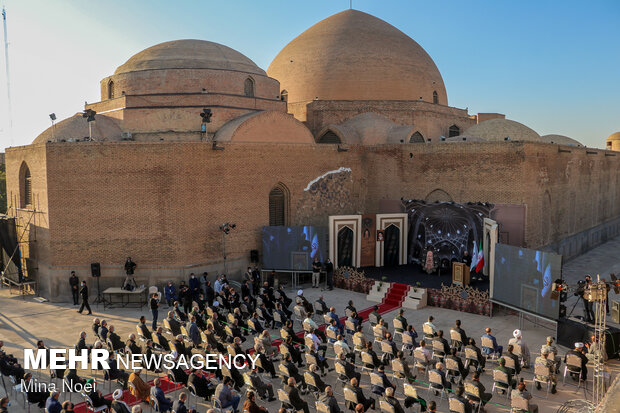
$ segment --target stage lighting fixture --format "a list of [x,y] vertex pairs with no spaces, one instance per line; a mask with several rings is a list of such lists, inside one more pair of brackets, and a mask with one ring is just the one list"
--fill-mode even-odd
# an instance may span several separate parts
[[55,121],[57,118],[55,114],[56,113],[52,113],[50,114],[49,115],[49,116],[51,120],[51,121]]

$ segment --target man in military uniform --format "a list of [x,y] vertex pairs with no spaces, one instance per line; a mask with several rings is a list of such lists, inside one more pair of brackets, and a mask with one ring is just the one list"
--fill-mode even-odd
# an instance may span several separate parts
[[557,348],[554,344],[554,338],[550,336],[549,335],[546,339],[546,344],[541,347],[541,352],[546,351],[550,354],[549,355],[553,354],[555,359],[551,360],[554,364],[556,374],[559,370],[560,365],[561,361],[561,357],[558,354],[558,352]]
[[[547,349],[543,348],[540,356],[536,358],[535,362],[535,366],[544,366],[549,368],[549,378],[552,384],[551,394],[555,394],[557,392],[556,389],[557,379],[555,374],[554,365],[555,365],[554,361],[548,359],[549,352]],[[536,375],[536,378],[543,381],[546,381],[546,377],[538,375]],[[539,382],[536,382],[536,388],[540,391],[541,386]]]
[[508,383],[512,389],[515,389],[516,385],[516,381],[513,377],[513,373],[512,369],[505,367],[505,360],[503,357],[499,359],[499,363],[498,368],[494,369],[502,372],[506,374],[508,379]]
[[401,325],[402,323],[402,328],[395,328],[395,331],[398,332],[403,333],[404,330],[406,330],[408,323],[407,325],[407,320],[404,318],[403,313],[404,315],[404,310],[401,308],[399,311],[398,316],[394,319],[400,321]]

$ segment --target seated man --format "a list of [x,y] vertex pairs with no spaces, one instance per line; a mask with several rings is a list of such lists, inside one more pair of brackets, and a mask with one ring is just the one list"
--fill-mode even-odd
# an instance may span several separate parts
[[296,382],[301,384],[302,389],[306,389],[306,385],[304,377],[300,374],[298,369],[292,361],[290,354],[286,354],[283,361],[280,363],[287,368],[289,373],[289,377],[294,378]]
[[310,326],[312,332],[320,338],[324,344],[327,340],[324,332],[319,329],[319,327],[313,319],[309,317],[307,317],[303,322],[304,326],[306,324]]
[[373,361],[373,365],[366,364],[367,369],[368,368],[377,368],[381,365],[383,365],[373,348],[373,343],[372,341],[368,341],[367,343],[366,341],[366,347],[365,352],[369,354],[371,357]]
[[514,346],[510,345],[507,348],[507,353],[503,356],[512,359],[513,363],[515,367],[514,374],[519,375],[521,371],[521,367],[518,356],[513,353],[513,347]]
[[559,371],[559,367],[561,363],[561,358],[559,355],[557,348],[553,343],[554,343],[554,338],[550,336],[549,335],[546,339],[546,344],[541,347],[541,352],[543,348],[544,349],[550,354],[554,354],[554,358],[550,360],[554,363],[554,366],[556,373]]
[[458,352],[456,347],[455,347],[451,349],[450,354],[445,358],[447,359],[454,360],[456,363],[458,367],[458,373],[460,376],[463,381],[469,373],[469,369],[465,369],[464,365],[461,359],[457,354]]
[[128,339],[126,343],[126,350],[131,354],[141,354],[142,352],[141,348],[137,344],[135,334],[131,333],[130,335],[129,333]]
[[344,353],[341,353],[338,357],[337,363],[343,365],[344,367],[346,378],[349,379],[355,378],[359,381],[361,377],[361,373],[355,371],[355,365],[350,362],[346,360]]
[[120,389],[116,389],[113,393],[113,399],[111,403],[111,408],[112,410],[113,408],[116,413],[131,413],[131,411],[128,405],[123,401],[122,402],[123,395],[123,391]]
[[270,383],[265,383],[262,379],[258,373],[256,365],[248,374],[248,378],[249,377],[253,387],[255,388],[260,398],[265,399],[270,402],[275,400],[274,393],[273,385]]
[[[557,378],[555,372],[555,367],[554,362],[548,359],[549,352],[547,348],[542,347],[540,356],[536,358],[535,362],[535,366],[541,366],[545,367],[549,369],[549,375],[548,377],[552,384],[551,394],[555,394],[557,392],[556,388],[557,382]],[[546,382],[548,378],[541,375],[536,375],[536,379]],[[540,382],[536,382],[536,388],[540,391],[541,387]]]
[[311,330],[310,332],[306,333],[305,338],[308,339],[312,340],[312,345],[311,345],[309,350],[317,353],[321,350],[324,359],[327,348],[327,346],[323,344],[322,344],[318,337],[315,334],[316,330]]
[[206,378],[198,374],[198,369],[192,369],[187,381],[188,388],[191,385],[193,385],[197,396],[202,397],[207,400],[214,394],[215,388],[210,381]]
[[35,403],[41,408],[45,408],[46,402],[48,397],[48,393],[44,391],[40,391],[36,389],[36,386],[30,386],[30,382],[32,379],[32,373],[27,373],[24,375],[23,382],[22,391],[26,392],[26,397],[29,403]]
[[240,396],[232,390],[233,384],[233,380],[229,377],[224,377],[223,382],[219,384],[216,388],[214,397],[218,399],[221,405],[222,410],[228,407],[232,407],[234,412],[236,412],[240,401]]
[[89,350],[92,348],[86,344],[86,339],[87,335],[85,331],[80,332],[80,337],[75,347],[79,354],[82,350]]
[[321,316],[329,312],[329,309],[326,304],[324,300],[324,297],[321,295],[317,301],[315,302],[318,303],[321,308],[321,310],[316,310],[317,314]]
[[417,339],[418,335],[413,326],[412,324],[408,325],[403,335],[407,335],[407,336],[411,337],[412,344],[412,348],[405,348],[408,350],[412,350],[417,347],[418,347],[418,343],[416,341],[416,337]]
[[168,340],[163,334],[163,328],[159,326],[154,336],[154,342],[155,342],[157,346],[161,347],[164,351],[169,352],[170,352],[170,348]]
[[465,409],[465,413],[472,413],[473,409],[471,404],[468,399],[464,397],[464,388],[461,384],[457,389],[454,398],[462,403],[463,403]]
[[426,345],[426,340],[421,340],[420,343],[420,347],[419,347],[414,351],[422,353],[426,362],[424,363],[427,365],[431,365],[433,361],[432,351],[428,349]]
[[51,391],[49,396],[45,404],[45,412],[48,413],[61,413],[62,407],[60,403],[58,402],[58,398],[60,394],[60,392],[56,391]]
[[318,399],[329,407],[329,413],[344,413],[340,409],[337,399],[333,396],[333,390],[331,386],[325,386],[325,393]]
[[[172,311],[169,311],[166,319],[166,323],[168,324],[170,331],[173,336],[178,336],[176,335],[181,334],[181,323],[175,319],[174,314],[176,314]],[[175,312],[177,308],[179,312],[181,312],[179,307],[178,306],[178,302],[175,302]]]
[[[359,386],[359,382],[357,378],[353,377],[355,378],[351,378],[350,382],[345,385],[345,387],[353,391],[356,395],[358,403],[363,405],[363,410],[361,411],[366,411],[370,408],[375,409],[375,400],[372,398],[366,398],[362,390]],[[350,401],[345,401],[346,407],[351,410],[355,409],[355,407]]]
[[382,385],[374,384],[371,388],[371,392],[380,396],[384,393],[387,388],[396,388],[389,380],[385,373],[385,366],[380,366],[376,374],[382,379]]
[[[439,362],[435,364],[435,369],[431,370],[437,372],[441,377],[442,384],[443,388],[450,390],[451,388],[451,382],[447,380],[444,364],[440,362]],[[436,390],[435,392],[436,396],[438,393]]]
[[173,408],[173,412],[178,413],[188,413],[189,411],[185,403],[186,403],[187,399],[187,395],[185,392],[181,392],[178,397],[178,399],[174,404]]
[[338,316],[335,311],[335,307],[330,307],[330,310],[327,315],[333,320],[335,321],[336,325],[336,327],[340,330],[340,334],[344,334],[344,325],[340,322],[340,318]]
[[109,369],[105,370],[104,376],[106,376],[108,380],[117,380],[123,387],[123,389],[127,389],[127,385],[129,374],[122,369],[118,369],[117,363],[115,359],[115,353],[111,352],[108,362]]
[[[321,377],[317,374],[318,368],[317,364],[312,364],[309,366],[309,370],[308,374],[313,378],[315,383],[316,383],[316,388],[309,388],[314,392],[320,393],[322,388],[323,390],[326,386]],[[307,383],[307,386],[310,387],[310,383]]]
[[86,379],[80,378],[77,374],[77,369],[67,369],[69,370],[65,373],[64,377],[74,388],[75,384],[79,384],[83,385],[86,383]]
[[[485,392],[486,390],[484,386],[480,381],[480,371],[475,371],[470,382],[473,386],[477,387],[480,396],[480,400],[483,406],[491,399],[492,395]],[[466,395],[470,400],[479,401],[476,398],[470,395]]]
[[[404,353],[403,351],[398,351],[396,359],[397,358],[402,364],[403,368],[403,372],[394,372],[395,375],[400,378],[406,378],[409,380],[414,380],[416,377],[410,370],[409,366],[405,358]],[[404,377],[403,375],[404,372]]]
[[133,384],[131,391],[132,395],[138,399],[148,403],[150,396],[150,385],[144,382],[140,376],[141,371],[142,369],[138,368],[129,376],[129,380],[127,380]]
[[[331,336],[336,336],[336,337],[341,334],[342,334],[340,329],[337,326],[337,325],[336,321],[332,319],[330,322],[330,324],[326,329],[331,331],[334,334]],[[329,338],[329,342],[333,344],[336,340],[332,338]]]
[[301,355],[301,351],[296,348],[293,344],[293,340],[291,336],[289,335],[286,339],[284,345],[290,354],[293,361],[293,362],[297,363],[299,367],[303,366],[302,356]]
[[526,383],[522,380],[517,386],[516,390],[513,390],[512,394],[513,396],[518,395],[519,395],[525,398],[528,402],[529,411],[531,413],[538,413],[538,406],[535,404],[529,403],[529,402],[532,398],[532,395],[526,389]]
[[476,354],[476,360],[473,362],[477,362],[477,366],[481,369],[485,369],[486,358],[482,355],[481,350],[477,347],[474,339],[473,338],[469,338],[469,343],[466,347],[466,349],[470,349],[474,351]]
[[388,386],[385,390],[385,394],[382,398],[382,400],[386,402],[394,408],[395,413],[405,413],[402,406],[401,406],[399,401],[394,397],[394,388]]
[[498,362],[498,366],[495,370],[501,371],[507,375],[509,387],[510,386],[513,390],[516,386],[516,381],[513,377],[513,374],[512,369],[509,369],[505,367],[505,360],[502,356],[502,358],[500,358]]
[[122,341],[120,337],[115,332],[115,327],[112,325],[110,325],[109,330],[109,341],[111,344],[113,348],[111,348],[115,351],[123,350],[125,348],[125,344]]
[[342,335],[338,335],[337,337],[337,341],[334,343],[334,347],[339,346],[340,346],[342,350],[342,354],[344,354],[346,358],[350,359],[352,363],[355,363],[355,351],[350,348]]
[[424,326],[429,326],[426,328],[433,332],[428,334],[426,333],[425,332],[425,337],[428,338],[432,338],[435,336],[436,336],[437,329],[435,325],[433,324],[434,318],[433,316],[429,316],[428,319],[428,321],[424,323]]
[[277,378],[277,377],[273,363],[265,353],[263,344],[260,343],[255,345],[255,349],[257,354],[259,358],[257,362],[261,369],[271,374],[271,378]]
[[99,330],[99,336],[101,340],[105,343],[107,340],[109,330],[108,329],[108,324],[106,320],[102,320],[101,322],[101,326]]
[[296,382],[295,378],[289,377],[287,384],[282,388],[287,393],[290,402],[296,411],[302,410],[306,413],[309,413],[308,403],[301,398],[299,391],[295,386]]
[[100,327],[101,327],[99,318],[95,318],[93,321],[92,327],[91,327],[95,337],[99,337],[99,333]]
[[106,399],[103,395],[101,391],[97,389],[97,383],[92,380],[94,379],[88,379],[87,384],[92,384],[92,390],[88,394],[95,408],[102,407],[100,406],[105,406],[109,409],[112,403],[112,400]]
[[491,340],[493,344],[493,347],[482,347],[482,353],[485,355],[489,355],[495,353],[497,353],[500,358],[502,355],[503,350],[503,346],[499,346],[495,337],[491,334],[492,332],[491,328],[485,328],[485,334],[481,337],[487,338]]
[[442,355],[446,355],[450,353],[450,346],[448,342],[444,337],[444,333],[443,330],[438,330],[437,335],[437,337],[432,341],[437,341],[440,343],[443,348]]
[[521,330],[517,329],[513,331],[513,338],[509,340],[509,345],[513,345],[513,347],[517,345],[521,347],[523,363],[524,368],[529,368],[530,362],[530,354],[528,346],[522,338]]
[[158,377],[154,379],[153,386],[151,389],[151,400],[157,400],[159,407],[159,412],[167,412],[171,410],[173,406],[173,403],[171,399],[165,397],[164,393],[160,386],[161,386],[161,379]]
[[406,320],[403,315],[405,310],[401,308],[399,311],[398,316],[394,319],[400,321],[402,327],[396,328],[395,326],[395,331],[398,332],[402,333],[406,330],[408,325]]
[[[374,305],[373,307],[373,311],[369,314],[369,322],[370,320],[372,326],[376,325],[382,318],[378,311],[379,307],[378,305]],[[377,321],[375,323],[373,320],[373,319]]]
[[[460,335],[461,339],[458,341],[460,342],[462,346],[463,345],[468,342],[468,338],[465,332],[461,327],[461,321],[457,319],[455,322],[455,326],[450,330],[455,331]],[[460,351],[460,347],[459,345],[459,349]]]
[[145,316],[141,316],[139,320],[139,322],[138,327],[143,337],[148,340],[148,339],[152,339],[152,334],[149,330],[146,324],[146,320]]

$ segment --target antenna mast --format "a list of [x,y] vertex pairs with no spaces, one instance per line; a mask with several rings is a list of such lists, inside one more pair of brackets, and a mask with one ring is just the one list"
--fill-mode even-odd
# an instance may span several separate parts
[[13,146],[12,125],[12,114],[11,105],[10,82],[9,62],[8,45],[7,28],[6,15],[6,11],[3,5],[2,12],[3,23],[4,37],[5,55],[5,59],[6,67],[5,65],[7,87],[8,109],[9,131],[10,145]]

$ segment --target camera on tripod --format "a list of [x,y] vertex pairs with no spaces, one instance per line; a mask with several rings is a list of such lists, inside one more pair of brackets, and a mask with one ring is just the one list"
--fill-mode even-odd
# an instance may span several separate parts
[[586,281],[582,280],[579,280],[578,283],[577,291],[573,294],[576,296],[578,296],[582,298],[584,297],[584,295],[586,287]]

